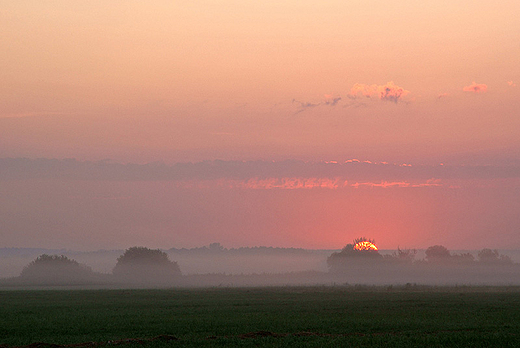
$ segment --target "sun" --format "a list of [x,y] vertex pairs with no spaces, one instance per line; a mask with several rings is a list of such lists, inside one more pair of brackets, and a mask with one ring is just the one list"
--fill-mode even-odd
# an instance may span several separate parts
[[374,250],[378,250],[377,246],[372,242],[367,240],[362,240],[364,241],[360,241],[355,244],[353,249],[355,250],[366,251]]

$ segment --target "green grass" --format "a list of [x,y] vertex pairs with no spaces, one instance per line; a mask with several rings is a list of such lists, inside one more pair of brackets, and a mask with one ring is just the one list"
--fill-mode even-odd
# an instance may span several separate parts
[[[165,290],[7,291],[0,292],[0,343],[9,346],[22,346],[37,342],[60,344],[73,344],[93,341],[98,342],[128,338],[148,339],[160,335],[174,335],[180,340],[167,342],[159,340],[125,344],[125,347],[208,347],[212,346],[233,347],[267,346],[332,347],[352,345],[362,347],[516,347],[520,346],[520,288],[422,288],[417,289],[393,288],[323,287],[305,288],[289,287],[281,288]],[[288,335],[277,337],[240,338],[244,333],[263,331]],[[295,336],[301,332],[317,333],[322,336]]]

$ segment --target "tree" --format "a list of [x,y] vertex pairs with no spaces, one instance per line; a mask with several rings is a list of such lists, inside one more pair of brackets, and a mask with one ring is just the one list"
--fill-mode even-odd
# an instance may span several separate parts
[[415,259],[417,253],[417,249],[401,249],[398,247],[397,251],[392,253],[392,255],[388,255],[387,259],[401,263],[413,263]]
[[[348,244],[339,252],[334,253],[328,257],[327,262],[328,266],[331,271],[340,271],[346,267],[353,264],[364,265],[372,261],[376,262],[382,259],[382,257],[375,246],[375,242],[376,241],[362,237],[355,239],[353,244]],[[368,245],[374,246],[372,248]]]
[[90,267],[79,263],[76,260],[70,259],[63,255],[52,255],[42,254],[26,266],[25,266],[20,275],[20,277],[24,280],[36,283],[55,284],[84,282],[92,279],[94,275]]
[[434,245],[436,246],[431,246],[427,248],[426,252],[426,259],[430,262],[436,262],[449,260],[451,256],[449,250],[445,247],[441,245]]
[[153,250],[145,247],[131,247],[124,252],[117,260],[116,265],[113,270],[114,275],[129,281],[161,283],[167,282],[181,275],[180,268],[176,262],[169,260],[168,255],[164,252],[158,249]]
[[209,246],[209,250],[212,252],[221,252],[226,250],[220,243],[216,242],[215,243],[211,243]]
[[499,254],[499,253],[496,249],[494,250],[490,250],[492,249],[485,248],[478,252],[478,261],[483,264],[511,264],[512,262],[511,258],[508,256]]
[[451,261],[461,264],[469,264],[473,263],[475,258],[474,257],[471,253],[463,253],[459,254],[455,254],[451,256]]

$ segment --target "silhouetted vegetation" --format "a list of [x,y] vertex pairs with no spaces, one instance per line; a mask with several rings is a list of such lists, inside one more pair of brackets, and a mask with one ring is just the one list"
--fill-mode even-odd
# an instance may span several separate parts
[[[503,266],[513,265],[511,258],[507,256],[499,254],[497,250],[485,249],[478,252],[478,261],[475,260],[475,256],[469,252],[459,253],[452,253],[445,247],[441,245],[434,245],[425,250],[425,259],[416,260],[417,251],[413,249],[399,249],[392,254],[381,256],[376,249],[374,241],[363,237],[355,240],[353,244],[349,244],[340,251],[334,253],[326,260],[331,273],[339,273],[355,282],[372,280],[373,281],[385,279],[389,284],[400,279],[410,279],[428,281],[442,280],[451,282],[466,279],[473,279],[477,283],[486,279],[499,279],[498,274],[516,271]],[[501,267],[496,268],[482,267],[492,265]]]
[[168,282],[181,275],[180,268],[176,262],[169,260],[168,255],[164,252],[158,249],[153,250],[145,247],[133,247],[128,249],[117,259],[117,263],[113,270],[113,274],[119,278],[127,281],[138,282],[146,282],[161,283]]
[[[470,253],[452,254],[446,247],[439,245],[429,247],[426,251],[426,258],[429,263],[462,264],[476,264],[474,255]],[[477,255],[478,264],[483,265],[483,264],[496,265],[503,264],[501,265],[512,264],[511,258],[505,255],[501,255],[498,251],[486,248],[479,251]]]
[[[0,286],[60,286],[64,285],[106,287],[145,287],[252,286],[302,284],[314,285],[319,284],[377,284],[381,285],[424,284],[444,285],[449,284],[518,284],[520,266],[512,262],[511,258],[491,249],[483,249],[478,252],[451,252],[443,245],[435,245],[425,250],[418,259],[418,250],[397,248],[393,253],[378,251],[374,240],[362,237],[356,239],[338,252],[328,253],[294,248],[255,247],[228,249],[219,243],[212,243],[208,246],[190,249],[170,249],[173,253],[184,250],[174,257],[187,265],[187,275],[182,276],[178,263],[170,260],[166,252],[142,247],[132,247],[123,252],[111,251],[110,265],[104,270],[113,274],[94,272],[87,266],[65,256],[43,254],[23,268],[19,277],[1,279]],[[270,263],[247,272],[232,270],[236,263],[254,263],[261,259],[269,259]],[[296,271],[291,264],[305,264]],[[278,263],[290,265],[284,269],[278,267]],[[306,263],[309,257],[316,263]],[[193,262],[199,269],[193,272]],[[114,268],[114,259],[119,255]],[[84,255],[80,256],[85,263]]]
[[512,261],[510,257],[505,255],[501,255],[497,250],[493,250],[486,248],[478,252],[478,259],[479,263],[484,264],[489,264],[493,265],[500,264],[512,264]]
[[415,258],[417,254],[417,250],[415,249],[401,249],[398,247],[397,251],[394,252],[390,255],[385,255],[384,257],[385,261],[388,261],[396,263],[405,264],[412,264],[415,260]]
[[92,280],[94,275],[90,267],[81,264],[74,260],[62,255],[51,255],[43,254],[27,265],[21,272],[20,277],[25,281],[36,283],[52,284],[73,283],[83,282]]
[[328,267],[332,272],[341,271],[346,267],[363,264],[379,262],[384,258],[376,249],[368,247],[358,247],[367,243],[375,246],[375,241],[364,237],[356,238],[352,244],[348,244],[339,252],[333,253],[327,260]]
[[451,256],[451,254],[447,248],[441,245],[435,245],[427,248],[425,253],[427,261],[432,262],[440,262],[448,260]]

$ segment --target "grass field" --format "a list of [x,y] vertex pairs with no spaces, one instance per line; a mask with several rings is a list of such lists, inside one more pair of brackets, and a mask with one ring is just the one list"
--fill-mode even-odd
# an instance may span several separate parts
[[[222,288],[183,290],[148,290],[0,291],[0,345],[44,347],[41,343],[67,345],[83,343],[87,346],[108,346],[122,344],[122,339],[143,339],[124,342],[124,347],[200,347],[223,346],[250,347],[255,346],[334,347],[343,346],[370,347],[520,347],[520,288],[471,288],[467,287],[437,288],[405,287],[400,288],[336,287],[289,287],[285,288]],[[173,335],[177,340],[163,335]]]

